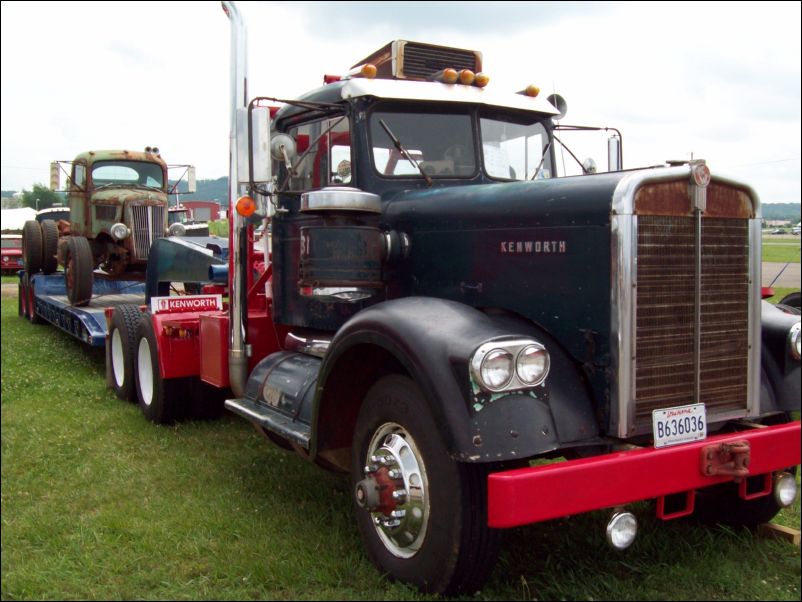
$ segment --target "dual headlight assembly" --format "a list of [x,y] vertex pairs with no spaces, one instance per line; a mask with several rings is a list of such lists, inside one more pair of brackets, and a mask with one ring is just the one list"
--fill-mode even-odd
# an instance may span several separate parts
[[506,341],[492,341],[482,344],[474,353],[471,359],[471,374],[474,381],[484,390],[491,393],[498,393],[534,387],[542,384],[548,375],[550,364],[549,354],[541,343],[530,339],[517,339]]

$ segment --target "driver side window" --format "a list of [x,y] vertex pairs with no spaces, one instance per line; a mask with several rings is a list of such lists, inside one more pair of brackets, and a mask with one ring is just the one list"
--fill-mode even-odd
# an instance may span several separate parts
[[350,120],[342,115],[330,118],[311,122],[290,129],[288,133],[294,138],[297,148],[297,155],[293,160],[294,172],[289,181],[289,190],[303,191],[335,185],[350,185],[352,181],[351,165]]

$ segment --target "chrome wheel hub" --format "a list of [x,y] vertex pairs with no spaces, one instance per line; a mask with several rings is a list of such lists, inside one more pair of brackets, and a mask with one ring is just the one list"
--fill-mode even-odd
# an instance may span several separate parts
[[364,470],[365,479],[358,484],[355,492],[359,506],[370,512],[377,534],[389,552],[400,558],[409,558],[415,555],[420,548],[426,536],[429,514],[428,484],[425,467],[416,443],[404,428],[394,423],[388,423],[378,428],[369,445]]

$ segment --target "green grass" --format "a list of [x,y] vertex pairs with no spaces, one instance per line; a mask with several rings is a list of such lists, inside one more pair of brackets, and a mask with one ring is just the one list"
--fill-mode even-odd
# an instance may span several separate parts
[[[2,600],[17,599],[244,599],[436,599],[384,579],[365,557],[356,532],[348,482],[267,444],[244,420],[228,415],[216,422],[191,422],[160,428],[145,421],[136,405],[120,402],[104,385],[104,356],[48,326],[34,326],[16,317],[16,299],[2,300]],[[790,544],[718,528],[701,528],[685,521],[658,522],[648,503],[635,506],[642,530],[632,549],[620,555],[608,550],[603,537],[606,511],[507,531],[504,550],[489,583],[477,599],[570,599],[683,600],[800,599],[800,550]],[[780,514],[777,521],[800,528],[799,502]]]
[[800,263],[800,237],[789,238],[787,237],[763,236],[762,259],[765,262],[782,263]]

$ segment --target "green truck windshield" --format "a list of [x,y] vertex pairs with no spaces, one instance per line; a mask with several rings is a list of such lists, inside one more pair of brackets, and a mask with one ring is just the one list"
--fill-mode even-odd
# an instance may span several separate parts
[[138,161],[100,161],[92,164],[92,180],[95,187],[102,186],[118,186],[139,185],[159,188],[163,188],[164,183],[163,170],[158,164]]

